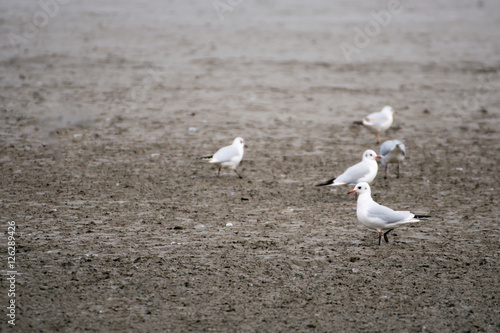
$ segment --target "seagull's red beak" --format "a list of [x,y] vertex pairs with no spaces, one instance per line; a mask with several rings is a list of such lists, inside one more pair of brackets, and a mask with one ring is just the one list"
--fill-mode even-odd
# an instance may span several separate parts
[[247,144],[244,144],[244,148],[248,148]]
[[378,155],[375,157],[380,159],[382,157]]
[[353,189],[354,190],[351,190],[347,193],[349,194],[357,192]]

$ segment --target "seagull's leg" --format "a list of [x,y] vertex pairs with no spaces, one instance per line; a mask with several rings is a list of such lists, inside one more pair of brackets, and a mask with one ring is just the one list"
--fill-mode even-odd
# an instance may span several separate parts
[[397,178],[401,177],[400,176],[400,163],[398,160],[397,165]]
[[378,245],[380,246],[381,242],[382,234],[381,232],[377,232],[379,233]]
[[388,167],[389,163],[388,162],[385,166],[385,174],[384,178],[387,179],[388,175]]
[[390,232],[394,229],[389,229],[388,231],[383,234],[384,238],[384,239],[387,243],[389,242],[388,239],[387,234],[388,236],[389,232]]
[[378,145],[379,141],[379,137],[380,131],[377,131],[376,134],[376,142]]
[[218,178],[220,175],[221,167],[219,167],[218,170]]
[[234,169],[234,172],[238,175],[240,179],[243,178],[237,171],[238,170]]

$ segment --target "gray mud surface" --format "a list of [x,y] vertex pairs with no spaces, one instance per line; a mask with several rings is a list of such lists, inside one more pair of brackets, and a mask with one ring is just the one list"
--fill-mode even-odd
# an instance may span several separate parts
[[[342,42],[353,43],[354,29],[373,19],[369,13],[387,8],[387,1],[333,4],[280,1],[273,3],[244,1],[219,17],[211,2],[68,2],[16,53],[3,34],[0,43],[0,187],[2,274],[7,274],[7,221],[16,221],[16,326],[8,325],[6,313],[8,282],[2,277],[0,331],[34,332],[38,331],[299,332],[500,332],[500,203],[498,192],[500,185],[500,11],[497,1],[403,2],[403,9],[349,62],[338,48]],[[402,227],[390,233],[390,242],[377,246],[378,235],[357,222],[355,197],[346,195],[352,187],[322,188],[313,185],[333,177],[360,160],[364,149],[379,150],[372,133],[351,123],[389,104],[396,110],[394,126],[380,138],[404,141],[409,154],[401,168],[401,178],[384,179],[381,169],[371,188],[376,201],[392,208],[432,214],[429,221]],[[214,166],[196,159],[232,142],[236,136],[244,137],[249,147],[239,168],[242,179],[226,169],[218,178]],[[36,1],[0,3],[1,30],[22,33],[22,18],[41,10]]]

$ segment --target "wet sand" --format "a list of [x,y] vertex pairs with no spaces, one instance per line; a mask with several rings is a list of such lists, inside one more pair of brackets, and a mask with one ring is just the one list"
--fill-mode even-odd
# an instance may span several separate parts
[[[406,1],[377,32],[364,29],[377,24],[372,12],[389,11],[387,1],[327,5],[296,2],[232,2],[232,10],[218,13],[211,2],[110,2],[86,1],[60,5],[33,36],[13,47],[3,33],[0,43],[0,101],[2,252],[7,254],[7,221],[16,221],[16,327],[9,325],[4,312],[0,331],[50,331],[287,332],[292,331],[499,332],[499,217],[500,109],[500,10],[494,1],[467,2],[439,1],[434,5]],[[384,179],[382,169],[371,186],[375,201],[396,209],[432,214],[431,220],[402,227],[390,233],[390,242],[377,245],[378,234],[357,222],[355,198],[346,194],[352,187],[320,188],[313,185],[337,175],[360,160],[364,149],[380,150],[372,133],[351,123],[379,109],[390,104],[396,111],[393,127],[381,136],[381,140],[398,139],[406,144],[408,155],[401,167],[401,177]],[[232,142],[241,135],[249,145],[239,169],[242,179],[226,169],[218,178],[216,167],[196,159]],[[44,9],[35,1],[0,3],[1,29],[23,37],[23,17],[31,19]],[[373,34],[367,45],[356,44],[356,30]],[[339,45],[347,43],[360,50],[347,60]],[[8,281],[0,279],[2,305],[8,304]]]

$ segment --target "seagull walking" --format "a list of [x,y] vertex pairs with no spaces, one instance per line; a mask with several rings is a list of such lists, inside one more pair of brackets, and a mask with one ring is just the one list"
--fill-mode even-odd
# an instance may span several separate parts
[[393,121],[393,116],[395,112],[391,106],[385,106],[380,112],[376,112],[366,116],[363,120],[359,121],[355,121],[352,123],[363,125],[376,133],[376,143],[379,143],[379,137],[380,133],[388,129],[392,125]]
[[352,166],[347,169],[340,175],[325,182],[315,185],[318,186],[333,186],[351,184],[356,184],[360,182],[364,182],[371,183],[375,178],[377,174],[378,170],[378,166],[376,158],[380,158],[375,151],[371,150],[366,150],[363,154],[362,161]]
[[384,168],[385,172],[384,178],[388,178],[388,163],[397,163],[397,179],[400,175],[400,164],[405,158],[406,154],[405,145],[401,141],[397,140],[388,140],[383,143],[380,148],[381,163]]
[[357,202],[357,209],[356,211],[358,220],[366,227],[377,231],[379,235],[379,246],[383,235],[385,241],[388,242],[387,234],[395,228],[408,223],[419,222],[421,218],[427,218],[431,216],[427,215],[416,215],[408,211],[395,211],[385,206],[379,204],[374,201],[371,196],[371,190],[369,184],[365,182],[360,182],[348,193],[357,193],[358,197]]
[[222,167],[226,167],[233,170],[241,179],[242,177],[236,170],[242,159],[244,154],[244,149],[248,147],[245,143],[242,137],[236,137],[231,145],[220,148],[214,155],[200,157],[200,159],[204,159],[209,161],[209,163],[213,163],[218,165],[218,176],[220,176],[220,172]]

